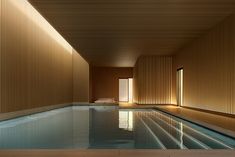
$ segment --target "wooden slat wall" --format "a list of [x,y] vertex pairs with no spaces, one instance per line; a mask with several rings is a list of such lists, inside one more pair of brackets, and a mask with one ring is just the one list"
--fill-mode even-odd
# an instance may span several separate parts
[[1,32],[2,28],[2,0],[0,0],[0,114],[1,112],[1,87],[2,89],[1,84],[1,60],[2,48],[1,44],[2,46],[2,40],[1,42],[2,38],[1,40],[2,36],[2,32],[1,34],[2,30]]
[[[183,102],[184,106],[216,111],[226,113],[235,114],[235,84],[234,86],[235,78],[235,37],[235,16],[233,15],[224,20],[223,22],[218,25],[207,34],[200,38],[195,41],[185,48],[180,51],[174,58],[173,64],[174,88],[175,92],[175,77],[177,68],[184,67],[184,98]],[[174,98],[175,101],[175,95]]]
[[235,114],[235,27],[234,29],[235,25],[235,15],[232,15],[231,19],[229,19],[233,21],[232,22],[230,29],[232,29],[230,36],[232,37],[232,42],[233,42],[231,46],[233,46],[233,52],[231,52],[231,56],[232,54],[231,58],[233,59],[232,62],[233,64],[231,66],[231,70],[232,72],[231,77],[231,81],[233,85],[230,87],[232,87],[231,90],[231,113]]
[[171,104],[171,100],[172,90],[171,91],[172,83],[172,58],[167,56],[143,56],[138,59],[134,69],[134,102],[138,103],[139,104]]
[[[13,0],[1,0],[2,5],[1,10],[2,13],[1,18],[1,65],[1,112],[8,112],[25,109],[50,105],[66,103],[71,103],[73,98],[72,65],[72,52],[65,48],[63,44],[56,40],[45,31],[41,25],[39,25],[29,17],[34,15],[30,11],[29,6],[25,5],[24,12],[12,4]],[[21,3],[23,1],[14,1]]]
[[73,52],[73,102],[89,102],[89,65],[74,49]]

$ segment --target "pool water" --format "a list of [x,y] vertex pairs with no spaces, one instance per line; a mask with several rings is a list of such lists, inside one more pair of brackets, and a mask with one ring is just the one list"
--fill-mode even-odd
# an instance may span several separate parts
[[235,149],[235,139],[226,136],[194,124],[172,116],[157,110],[149,109],[144,110],[142,109],[128,109],[123,110],[113,106],[101,106],[97,107],[87,106],[73,106],[35,114],[14,119],[0,122],[0,149],[72,149],[70,148],[79,149],[119,149],[117,148],[126,149]]

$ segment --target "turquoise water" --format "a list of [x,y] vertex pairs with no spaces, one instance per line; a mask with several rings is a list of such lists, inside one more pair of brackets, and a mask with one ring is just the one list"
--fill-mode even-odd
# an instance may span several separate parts
[[150,109],[144,110],[119,110],[118,107],[109,107],[101,106],[97,107],[73,106],[49,111],[0,122],[0,149],[55,149],[81,148],[88,149],[97,149],[101,148],[112,149],[120,148],[129,149],[235,149],[235,140],[189,122],[177,118],[160,111]]

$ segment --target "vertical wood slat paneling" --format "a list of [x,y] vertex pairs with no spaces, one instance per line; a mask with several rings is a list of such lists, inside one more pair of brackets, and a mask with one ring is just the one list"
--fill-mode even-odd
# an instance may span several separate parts
[[73,94],[72,85],[72,52],[65,48],[61,43],[51,36],[44,30],[42,26],[37,24],[31,19],[28,17],[32,16],[27,5],[25,5],[25,13],[10,2],[13,0],[1,0],[2,5],[1,10],[1,66],[1,112],[8,112],[25,109],[50,105],[66,103],[71,103]]
[[1,95],[2,91],[1,88],[2,90],[1,83],[1,66],[2,62],[1,60],[2,56],[1,58],[2,50],[2,45],[1,47],[2,43],[2,32],[1,34],[2,30],[2,1],[0,0],[0,114],[1,112]]
[[[235,60],[234,56],[235,50],[235,24],[234,22],[235,18],[234,14],[226,19],[209,32],[209,33],[198,39],[191,44],[186,47],[176,54],[174,58],[173,64],[173,75],[176,75],[177,68],[184,67],[184,106],[216,111],[226,113],[235,114],[234,107],[235,105],[234,96],[235,98],[234,91],[235,88],[234,83],[235,82],[234,77],[235,73],[234,68],[234,64]],[[173,89],[175,90],[175,83]],[[173,81],[175,82],[175,76]]]
[[73,102],[89,102],[89,65],[74,49],[73,52]]
[[138,103],[139,104],[171,104],[171,97],[172,91],[171,92],[172,83],[171,85],[172,79],[172,57],[166,56],[141,56],[137,61],[135,66],[134,69],[134,102]]
[[[232,113],[235,114],[235,53],[232,53],[233,57],[232,55],[233,60],[232,71],[232,77],[231,81],[233,82],[233,86],[231,91],[233,92],[231,92],[232,100],[232,105],[233,103],[232,108]],[[233,26],[235,26],[235,18],[233,18]],[[233,36],[234,38],[235,36],[235,29],[232,34]],[[235,41],[234,39],[233,41],[233,45],[235,45]],[[233,51],[235,51],[235,46],[233,47]]]

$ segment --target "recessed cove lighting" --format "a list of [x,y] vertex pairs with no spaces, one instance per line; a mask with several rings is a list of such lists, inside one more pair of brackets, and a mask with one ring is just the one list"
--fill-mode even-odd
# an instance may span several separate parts
[[51,25],[34,7],[26,0],[10,0],[8,1],[23,13],[32,21],[38,26],[45,32],[53,39],[58,43],[70,53],[72,54],[72,47]]

